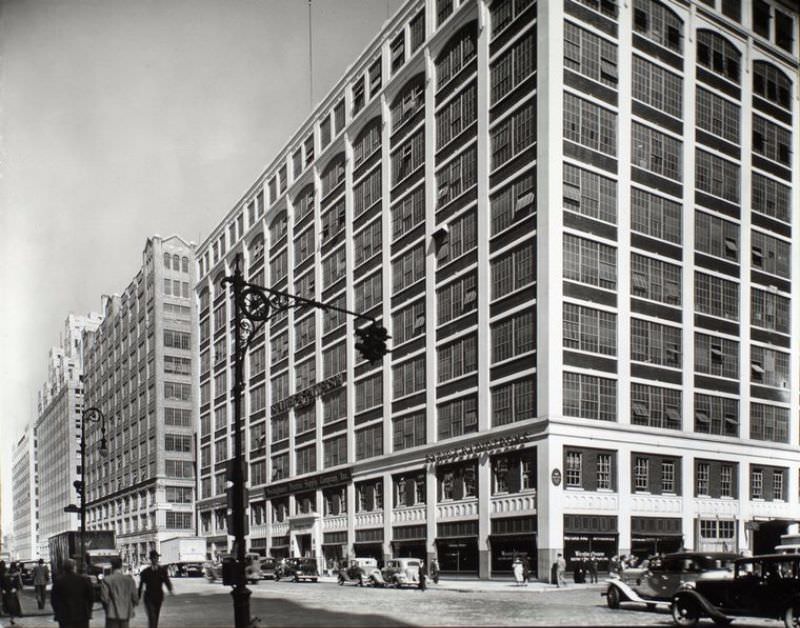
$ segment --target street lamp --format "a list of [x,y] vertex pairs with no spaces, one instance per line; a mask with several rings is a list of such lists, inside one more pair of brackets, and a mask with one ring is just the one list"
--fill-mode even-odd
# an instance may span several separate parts
[[72,483],[80,498],[80,506],[72,504],[65,507],[64,511],[70,513],[79,513],[80,519],[80,567],[81,573],[85,573],[86,569],[85,545],[86,519],[86,487],[85,483],[86,461],[86,437],[85,428],[87,421],[100,424],[101,436],[99,452],[102,457],[106,457],[108,453],[106,434],[106,419],[103,413],[96,407],[91,407],[83,410],[81,421],[80,449],[81,457],[81,479]]

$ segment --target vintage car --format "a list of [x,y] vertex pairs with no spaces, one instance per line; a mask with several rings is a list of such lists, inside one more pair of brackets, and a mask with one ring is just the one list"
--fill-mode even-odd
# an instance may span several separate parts
[[277,581],[283,578],[290,579],[294,582],[299,582],[305,580],[309,580],[313,582],[317,582],[319,578],[318,567],[316,558],[289,558],[282,562],[279,568],[276,568],[274,578]]
[[378,569],[377,560],[373,558],[355,558],[350,561],[349,566],[340,570],[338,576],[338,584],[343,586],[346,581],[356,582],[360,586],[367,584],[375,586],[383,585],[384,581],[380,569]]
[[800,625],[800,554],[773,554],[739,559],[735,562],[734,577],[728,580],[703,580],[684,584],[673,597],[671,611],[674,622],[679,626],[688,627],[696,625],[701,617],[709,617],[718,625],[728,624],[735,617],[751,617],[783,619],[786,628],[795,628]]
[[618,608],[622,602],[634,602],[647,605],[651,609],[655,608],[659,603],[667,605],[681,585],[689,581],[731,579],[733,575],[733,565],[738,555],[730,553],[696,552],[682,552],[649,559],[647,567],[622,570],[622,575],[609,578],[604,595],[610,608]]
[[271,579],[275,578],[275,573],[277,565],[277,560],[271,557],[260,558],[261,579]]
[[415,558],[398,558],[387,560],[381,572],[384,581],[387,586],[393,585],[397,587],[408,586],[419,586],[421,561]]

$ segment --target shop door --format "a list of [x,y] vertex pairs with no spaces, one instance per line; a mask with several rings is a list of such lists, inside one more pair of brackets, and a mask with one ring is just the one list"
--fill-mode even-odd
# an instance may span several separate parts
[[788,526],[788,522],[777,520],[775,521],[765,521],[759,522],[758,529],[753,530],[753,554],[756,555],[775,553],[775,547],[780,544],[782,535],[787,533]]
[[536,537],[533,535],[504,537],[500,536],[491,538],[491,569],[492,577],[512,575],[512,566],[514,558],[520,558],[524,563],[527,559],[531,577],[536,577],[538,557],[536,547]]
[[311,534],[298,534],[296,537],[297,544],[300,557],[309,558],[307,557],[312,557],[312,545]]
[[445,572],[474,575],[478,570],[478,556],[477,539],[469,538],[464,539],[450,540],[438,540],[438,555],[441,572]]

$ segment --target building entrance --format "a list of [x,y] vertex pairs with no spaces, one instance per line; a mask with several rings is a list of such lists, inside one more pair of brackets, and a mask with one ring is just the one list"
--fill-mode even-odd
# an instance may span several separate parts
[[441,572],[445,572],[474,575],[478,573],[478,540],[475,536],[470,538],[437,539],[438,557]]
[[785,520],[772,520],[768,521],[757,521],[750,522],[749,526],[752,531],[752,551],[754,555],[773,553],[776,551],[775,547],[781,544],[781,536],[787,533],[789,525],[794,522]]

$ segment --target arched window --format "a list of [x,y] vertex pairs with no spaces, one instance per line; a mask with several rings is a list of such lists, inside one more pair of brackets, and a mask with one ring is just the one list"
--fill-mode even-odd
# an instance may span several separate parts
[[273,246],[284,237],[287,231],[287,218],[286,211],[284,210],[279,212],[272,221],[269,228],[270,232],[270,242]]
[[788,110],[791,110],[791,81],[782,71],[772,64],[765,61],[757,60],[753,62],[753,90],[755,94]]
[[328,163],[322,174],[322,193],[323,197],[329,193],[340,183],[344,180],[345,172],[345,156],[343,151],[332,158]]
[[263,259],[264,253],[264,239],[263,234],[257,234],[249,244],[249,251],[251,263],[252,264],[256,263]]
[[440,89],[470,61],[476,57],[477,21],[473,21],[463,27],[449,39],[436,59],[437,89]]
[[705,30],[697,30],[697,60],[698,64],[705,67],[719,75],[738,84],[740,80],[741,54],[733,44],[725,38],[711,31]]
[[420,73],[409,80],[403,87],[391,105],[392,131],[398,128],[424,106],[424,86],[425,80],[424,73]]
[[172,255],[172,269],[176,271],[180,271],[180,256],[176,255]]
[[164,265],[165,269],[169,269],[170,268],[171,256],[168,252],[163,254]]
[[673,11],[657,0],[634,0],[634,31],[659,44],[678,53],[682,51],[681,37],[682,39],[683,22]]
[[314,210],[314,185],[309,182],[299,193],[295,195],[293,202],[294,208],[294,224],[297,225],[306,215]]
[[225,276],[224,272],[221,272],[215,276],[214,283],[215,299],[220,297],[225,294],[227,287],[223,282]]
[[376,151],[381,146],[381,135],[382,121],[379,115],[368,122],[362,130],[358,134],[353,144],[354,158],[354,167],[358,167],[362,163]]

